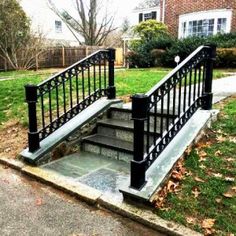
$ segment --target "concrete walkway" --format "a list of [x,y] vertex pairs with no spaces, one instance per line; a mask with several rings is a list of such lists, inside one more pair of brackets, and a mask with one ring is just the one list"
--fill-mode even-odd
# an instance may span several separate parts
[[236,94],[236,75],[232,76],[231,76],[224,78],[216,80],[213,80],[213,85],[212,90],[214,95],[213,99],[213,103],[216,103],[223,99],[224,99],[229,96]]
[[0,165],[0,235],[3,236],[7,235],[22,236],[44,236],[66,235],[81,236],[111,236],[119,235],[124,236],[152,236],[156,235],[159,236],[163,235],[130,220],[126,218],[118,216],[104,210],[101,210],[90,207],[85,204],[51,188],[26,178],[22,178],[18,173],[10,169],[4,169],[2,165]]

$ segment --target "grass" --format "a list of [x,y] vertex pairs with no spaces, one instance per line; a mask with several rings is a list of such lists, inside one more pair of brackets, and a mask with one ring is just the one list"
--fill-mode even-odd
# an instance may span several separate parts
[[[27,109],[26,105],[24,101],[24,85],[31,83],[36,84],[45,79],[57,71],[57,69],[43,69],[45,70],[33,71],[20,71],[0,72],[0,79],[8,79],[10,80],[0,81],[0,87],[1,91],[0,96],[0,124],[10,119],[19,119],[22,124],[27,124]],[[140,69],[118,70],[116,72],[116,77],[115,81],[117,89],[117,96],[129,96],[136,93],[145,93],[153,86],[163,78],[170,70],[165,68],[155,68],[151,69]],[[222,77],[224,71],[218,70],[214,72],[214,77],[217,78]]]
[[[206,219],[215,219],[214,227],[209,229],[208,233],[215,233],[215,235],[229,235],[236,234],[236,185],[235,181],[236,171],[236,97],[235,97],[221,104],[216,107],[222,109],[219,120],[213,126],[207,135],[207,139],[199,143],[199,146],[192,151],[189,156],[185,159],[184,164],[187,173],[192,173],[180,181],[181,189],[178,193],[169,193],[163,209],[169,209],[167,210],[157,209],[157,214],[166,219],[176,221],[203,233],[207,232],[202,227],[202,222]],[[197,188],[200,196],[194,197],[193,190]],[[192,218],[191,222],[187,219]],[[199,183],[199,177],[201,181]]]

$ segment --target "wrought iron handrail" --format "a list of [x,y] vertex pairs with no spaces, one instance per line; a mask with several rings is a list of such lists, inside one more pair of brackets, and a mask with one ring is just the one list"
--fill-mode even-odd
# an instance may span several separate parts
[[110,48],[98,51],[81,60],[37,85],[25,85],[26,99],[28,104],[29,122],[28,143],[30,152],[34,152],[40,148],[40,142],[66,123],[97,100],[106,95],[110,99],[115,98],[114,73],[115,49]]
[[[145,94],[137,94],[132,97],[132,118],[134,122],[134,157],[131,163],[131,188],[140,189],[145,183],[145,175],[147,170],[191,117],[199,108],[209,110],[212,106],[212,88],[213,64],[216,54],[216,47],[212,45],[210,46],[202,46],[197,49],[156,85],[150,91]],[[144,134],[144,126],[146,130]]]

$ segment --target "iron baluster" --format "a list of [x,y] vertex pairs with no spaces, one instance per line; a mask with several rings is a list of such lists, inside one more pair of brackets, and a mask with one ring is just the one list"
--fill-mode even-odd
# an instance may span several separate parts
[[189,96],[188,101],[188,106],[192,105],[191,104],[191,96],[192,88],[191,90],[192,86],[192,69],[190,69],[189,80],[189,94],[188,98]]

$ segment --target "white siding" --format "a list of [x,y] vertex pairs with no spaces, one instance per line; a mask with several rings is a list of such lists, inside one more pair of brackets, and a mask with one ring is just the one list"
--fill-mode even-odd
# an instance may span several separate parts
[[139,24],[139,15],[140,13],[144,14],[149,13],[156,11],[157,16],[156,20],[159,21],[160,21],[160,8],[159,6],[157,7],[144,9],[134,10],[129,17],[128,17],[132,26]]
[[75,38],[66,25],[62,22],[62,31],[60,32],[56,31],[55,25],[55,21],[61,21],[61,19],[48,7],[47,0],[21,0],[20,3],[22,7],[28,16],[31,20],[32,28],[35,32],[39,31],[43,33],[47,39],[61,41],[66,41],[72,45],[74,45],[78,44]]

